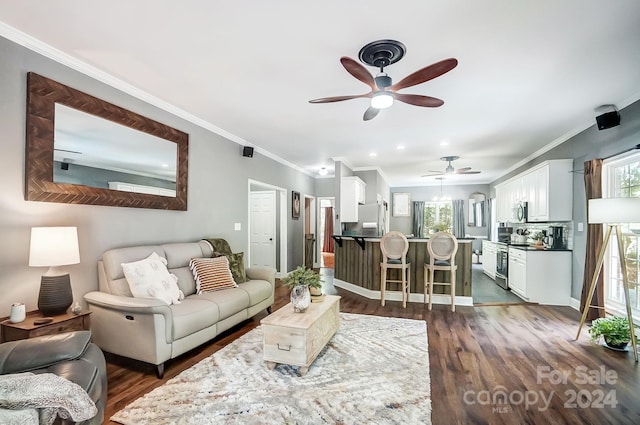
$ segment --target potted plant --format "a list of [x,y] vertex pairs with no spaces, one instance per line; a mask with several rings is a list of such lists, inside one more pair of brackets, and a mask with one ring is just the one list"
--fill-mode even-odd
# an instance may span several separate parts
[[537,245],[543,245],[544,234],[540,231],[536,232],[530,237],[534,240],[534,244]]
[[291,289],[291,301],[295,312],[304,312],[308,307],[311,301],[311,297],[310,288],[313,288],[316,294],[321,295],[321,278],[319,274],[303,266],[299,266],[285,277],[282,279],[282,283],[290,287]]
[[606,344],[609,348],[620,350],[626,349],[630,339],[630,331],[628,319],[625,317],[612,316],[610,317],[600,318],[593,320],[589,332],[593,341],[597,341],[601,337],[603,337]]

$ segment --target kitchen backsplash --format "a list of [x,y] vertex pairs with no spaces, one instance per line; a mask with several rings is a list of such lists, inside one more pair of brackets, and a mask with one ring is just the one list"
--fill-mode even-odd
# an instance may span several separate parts
[[529,231],[529,238],[536,232],[544,230],[548,232],[551,226],[561,226],[565,229],[563,231],[564,241],[564,245],[569,249],[573,249],[573,222],[548,222],[544,223],[532,223],[512,224],[513,228],[513,233],[516,233],[517,229],[525,229]]

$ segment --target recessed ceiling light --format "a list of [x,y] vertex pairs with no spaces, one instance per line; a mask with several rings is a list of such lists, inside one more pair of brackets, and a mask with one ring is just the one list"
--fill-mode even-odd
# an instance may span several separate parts
[[162,165],[163,168],[167,168],[168,166],[168,164],[164,163]]
[[323,167],[318,171],[319,175],[324,176],[328,174],[328,169],[327,171],[326,167]]
[[404,150],[405,148],[406,147],[402,145],[398,145],[397,148],[399,150]]
[[369,156],[374,157],[378,156],[377,155],[377,153],[373,152],[372,151],[369,155]]
[[440,146],[448,146],[449,144],[449,142],[445,140],[445,141],[440,142]]

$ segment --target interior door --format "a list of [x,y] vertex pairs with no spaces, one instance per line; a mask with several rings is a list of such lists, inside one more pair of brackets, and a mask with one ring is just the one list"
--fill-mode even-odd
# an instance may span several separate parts
[[251,194],[251,227],[250,232],[251,266],[261,266],[276,267],[276,238],[275,234],[276,228],[276,191],[253,191]]

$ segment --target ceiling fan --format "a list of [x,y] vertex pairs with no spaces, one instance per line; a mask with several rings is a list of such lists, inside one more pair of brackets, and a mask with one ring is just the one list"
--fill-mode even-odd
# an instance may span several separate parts
[[390,107],[393,103],[394,99],[412,105],[424,107],[438,107],[444,104],[443,100],[434,97],[412,94],[397,93],[399,90],[417,85],[435,78],[448,72],[457,66],[458,62],[455,58],[446,59],[423,68],[411,74],[394,84],[391,78],[384,71],[385,67],[397,62],[404,56],[406,49],[402,43],[394,40],[380,40],[368,44],[359,51],[359,60],[369,65],[377,67],[380,71],[375,78],[369,73],[365,67],[353,59],[345,56],[340,59],[343,66],[350,74],[360,81],[368,85],[372,90],[368,93],[357,95],[336,96],[310,100],[309,103],[329,103],[359,98],[371,98],[371,105],[365,112],[363,118],[366,122],[377,116],[380,110]]
[[460,158],[457,156],[446,156],[440,158],[440,160],[448,162],[448,164],[445,171],[430,171],[429,174],[424,175],[421,177],[427,177],[444,175],[461,174],[478,174],[482,171],[475,171],[471,170],[471,167],[466,167],[457,169],[453,167],[452,162]]

